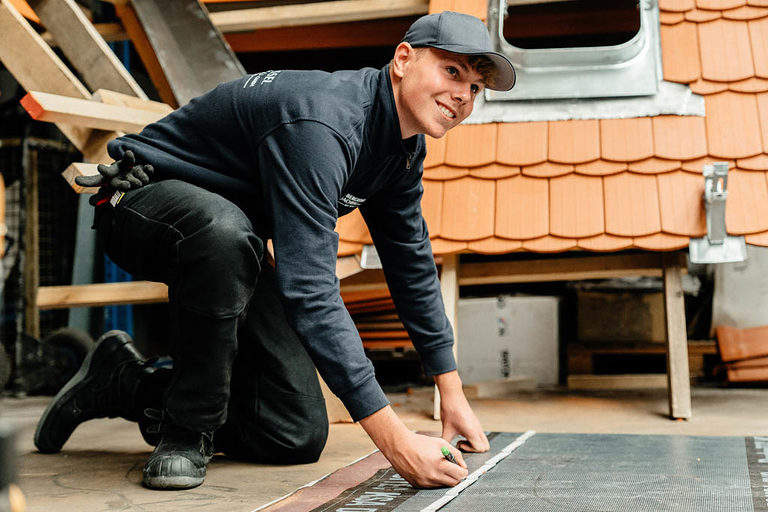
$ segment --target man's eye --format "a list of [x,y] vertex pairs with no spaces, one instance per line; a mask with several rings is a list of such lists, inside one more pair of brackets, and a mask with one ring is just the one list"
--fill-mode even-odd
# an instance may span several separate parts
[[454,67],[450,66],[447,68],[448,73],[455,76],[456,75],[458,74],[458,69]]
[[472,94],[477,94],[480,90],[479,86],[475,84],[472,84],[471,86],[471,90]]

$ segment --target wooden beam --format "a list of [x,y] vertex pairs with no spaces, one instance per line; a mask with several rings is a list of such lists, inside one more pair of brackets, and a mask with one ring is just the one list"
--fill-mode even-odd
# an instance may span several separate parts
[[171,106],[165,103],[137,97],[106,89],[98,89],[93,94],[93,99],[105,104],[128,107],[134,109],[152,111],[164,116],[170,113],[174,110]]
[[168,298],[167,286],[162,283],[143,281],[131,281],[129,282],[105,283],[81,285],[40,287],[37,296],[37,306],[41,309],[58,309],[74,307],[85,307],[121,304],[140,304],[166,302]]
[[[28,91],[34,90],[80,98],[90,98],[90,93],[28,23],[7,0],[0,0],[0,31],[3,35],[3,42],[0,46],[0,59],[19,84]],[[106,143],[114,137],[114,133],[61,124],[56,127],[81,151],[87,160],[97,162],[106,162],[110,161],[106,151]]]
[[[457,359],[458,332],[457,325],[458,310],[459,288],[459,254],[451,254],[449,255],[443,255],[440,280],[441,292],[446,315],[452,326],[454,339],[453,350],[454,359]],[[440,420],[440,408],[441,402],[438,388],[435,385],[433,419]]]
[[125,2],[113,2],[115,5],[115,9],[140,58],[162,101],[170,105],[175,109],[179,106],[178,102],[172,90],[167,78],[147,37],[133,7]]
[[232,10],[210,13],[211,21],[223,32],[232,32],[256,30],[281,27],[291,27],[345,22],[426,14],[430,3],[426,0],[335,0],[331,1]]
[[22,105],[33,119],[40,121],[44,121],[67,124],[92,128],[133,133],[138,133],[148,124],[160,119],[163,115],[153,111],[105,104],[96,101],[73,98],[47,93],[31,91],[21,101]]
[[678,253],[663,253],[663,273],[665,311],[667,338],[667,373],[670,416],[674,419],[686,419],[691,417],[690,383],[686,323],[680,259]]
[[572,280],[593,279],[641,275],[654,276],[661,276],[663,267],[661,253],[640,253],[636,254],[626,254],[544,259],[473,263],[462,263],[460,285],[467,285]]
[[416,18],[411,17],[304,26],[300,31],[291,27],[271,28],[248,32],[226,33],[225,38],[235,52],[257,52],[360,47],[383,46],[395,47]]
[[79,185],[75,182],[75,178],[79,176],[89,176],[98,174],[97,164],[75,162],[70,164],[62,173],[62,176],[77,194],[85,193],[88,194],[94,194],[98,191],[98,187],[84,187]]
[[74,0],[28,0],[67,58],[91,89],[105,88],[145,99],[146,95],[139,85],[122,64]]
[[638,389],[661,388],[666,387],[666,376],[663,374],[619,374],[617,375],[572,375],[568,376],[568,388],[575,390],[621,390]]

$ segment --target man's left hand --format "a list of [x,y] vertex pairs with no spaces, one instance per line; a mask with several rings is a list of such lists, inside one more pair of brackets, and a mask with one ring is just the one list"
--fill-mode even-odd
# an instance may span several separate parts
[[456,371],[434,376],[440,392],[441,404],[442,438],[449,442],[457,435],[466,438],[457,444],[457,448],[466,452],[485,452],[489,450],[489,442],[477,417],[467,401],[462,389],[461,382]]

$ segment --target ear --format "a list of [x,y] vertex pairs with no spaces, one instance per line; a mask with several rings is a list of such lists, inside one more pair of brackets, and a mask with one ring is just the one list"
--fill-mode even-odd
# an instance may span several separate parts
[[395,76],[401,78],[404,76],[406,67],[415,56],[415,51],[408,42],[402,42],[396,47],[392,63],[392,70]]

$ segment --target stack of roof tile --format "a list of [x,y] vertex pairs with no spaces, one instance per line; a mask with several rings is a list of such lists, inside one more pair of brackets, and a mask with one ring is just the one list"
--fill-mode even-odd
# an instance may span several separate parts
[[342,292],[342,298],[359,331],[364,347],[371,350],[382,349],[389,349],[411,348],[412,344],[407,332],[398,317],[391,297],[387,289],[351,292]]
[[740,329],[719,325],[716,329],[718,347],[721,357],[726,366],[728,382],[745,382],[768,381],[768,326],[744,329]]
[[[435,254],[466,252],[498,254],[520,251],[550,253],[570,250],[615,251],[632,248],[659,251],[687,248],[690,238],[706,235],[702,166],[713,161],[730,162],[726,223],[730,235],[744,235],[749,244],[768,246],[768,0],[660,0],[664,80],[685,84],[705,98],[706,117],[679,116],[464,125],[452,130],[443,140],[428,140],[422,208],[429,227]],[[362,219],[355,213],[339,220],[340,255],[352,254],[371,241]],[[473,0],[451,0],[452,9],[477,11]]]

